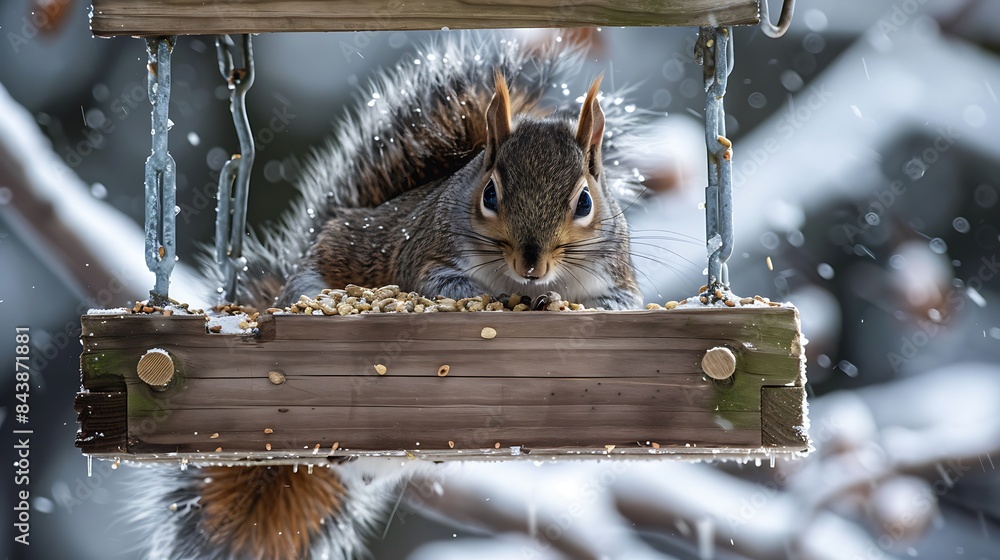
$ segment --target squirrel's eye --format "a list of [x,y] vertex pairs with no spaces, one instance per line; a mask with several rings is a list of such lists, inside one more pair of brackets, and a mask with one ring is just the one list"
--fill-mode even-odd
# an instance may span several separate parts
[[592,212],[593,204],[592,198],[589,192],[589,187],[584,187],[583,191],[582,191],[578,200],[575,213],[573,218],[581,218],[587,216]]
[[498,212],[498,200],[496,187],[492,179],[490,179],[482,194],[482,203],[484,208],[493,212]]

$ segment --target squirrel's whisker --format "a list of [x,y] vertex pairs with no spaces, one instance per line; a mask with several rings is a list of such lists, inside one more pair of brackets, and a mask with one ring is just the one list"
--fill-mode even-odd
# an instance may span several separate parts
[[580,279],[574,274],[572,270],[572,266],[568,265],[566,266],[559,266],[557,271],[560,276],[564,271],[572,276],[574,280],[578,283],[582,290],[586,290],[586,287]]
[[494,272],[506,264],[504,259],[502,257],[493,259],[477,264],[462,271],[465,273],[472,273],[477,270],[483,267],[497,262],[501,262],[501,264],[498,268],[493,271]]
[[638,229],[630,227],[629,230],[630,233],[646,233],[650,232],[661,233],[666,233],[689,239],[693,241],[704,243],[704,240],[694,236],[671,230],[651,229]]
[[666,252],[682,260],[695,269],[700,269],[701,265],[685,257],[678,252],[654,243],[640,242],[633,242],[632,245],[646,247]]
[[618,213],[607,218],[597,222],[602,224],[606,221],[612,221],[625,214],[625,212],[631,208],[648,190],[645,186],[642,186],[641,189],[632,201],[627,205]]

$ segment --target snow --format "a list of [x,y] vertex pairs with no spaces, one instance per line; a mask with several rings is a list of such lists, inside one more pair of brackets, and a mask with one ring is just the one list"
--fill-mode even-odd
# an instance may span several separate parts
[[[1000,118],[1000,103],[983,104],[983,91],[970,85],[970,77],[996,74],[997,64],[995,56],[975,46],[951,40],[917,25],[893,32],[891,50],[881,52],[872,41],[857,41],[808,86],[794,95],[792,105],[780,108],[767,120],[747,133],[734,147],[738,154],[767,153],[766,163],[756,166],[752,158],[742,156],[733,166],[733,226],[738,246],[761,237],[778,223],[791,226],[797,218],[840,199],[870,196],[869,186],[882,180],[881,164],[870,156],[870,147],[890,144],[902,130],[942,130],[955,139],[956,146],[965,146],[985,158],[1000,159],[1000,143],[983,141],[983,129],[975,126],[981,119],[956,119],[953,108],[978,104],[991,123]],[[699,173],[688,178],[699,188],[684,189],[655,212],[628,216],[634,230],[660,229],[668,222],[672,231],[704,231],[704,213],[688,211],[703,200],[706,177]],[[663,293],[677,293],[689,288],[687,276],[666,273],[647,264],[641,268],[658,282],[655,289]],[[669,244],[681,262],[703,263],[704,244]],[[791,106],[808,112],[809,118],[786,136],[784,132]],[[683,116],[671,119],[674,134],[686,134],[693,145],[700,146],[697,131],[675,121],[688,119]],[[870,68],[880,68],[867,79],[857,80],[857,69],[862,56]],[[843,118],[853,104],[865,108],[864,118]],[[696,156],[704,166],[704,152]]]
[[252,333],[253,329],[240,327],[240,323],[246,323],[250,322],[250,318],[246,314],[240,313],[232,315],[208,315],[207,327],[220,326],[221,329],[218,334],[231,335],[239,335]]
[[[147,270],[144,262],[145,244],[143,231],[131,218],[93,195],[90,186],[84,183],[55,153],[50,142],[41,132],[33,116],[10,97],[6,89],[0,86],[0,135],[10,136],[0,140],[11,152],[11,156],[19,162],[28,183],[36,188],[34,195],[44,200],[49,205],[57,223],[66,224],[73,229],[72,233],[103,262],[96,263],[114,277],[109,281],[120,283],[134,296],[152,287],[154,283],[154,274]],[[200,282],[193,268],[177,262],[171,280],[171,297],[192,302],[202,302]],[[12,219],[13,212],[4,212],[6,219]],[[136,165],[142,166],[142,161],[135,161]]]
[[119,308],[103,309],[90,309],[87,311],[87,315],[122,315],[130,313],[126,308],[118,307]]

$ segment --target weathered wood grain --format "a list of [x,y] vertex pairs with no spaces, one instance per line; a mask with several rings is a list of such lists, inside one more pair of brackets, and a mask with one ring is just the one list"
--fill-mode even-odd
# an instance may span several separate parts
[[157,35],[325,31],[394,30],[539,27],[748,25],[758,23],[758,0],[634,0],[627,3],[607,0],[566,0],[556,3],[539,0],[436,0],[432,2],[405,2],[398,0],[156,0],[93,0],[92,32],[100,36],[125,35]]
[[81,430],[77,436],[77,445],[91,450],[95,453],[127,453],[127,395],[123,392],[92,392],[77,394],[74,407],[77,412]]
[[[326,378],[315,376],[289,378],[283,385],[276,386],[266,378],[188,378],[184,398],[171,404],[177,410],[191,408],[242,408],[250,401],[259,406],[283,407],[293,403],[298,406],[349,407],[433,407],[480,406],[484,407],[569,405],[606,405],[626,403],[669,403],[670,409],[690,411],[704,410],[715,392],[712,386],[701,381],[701,376],[691,375],[633,378],[572,378],[449,377],[445,379],[429,376],[406,379],[404,383],[374,375],[351,379],[346,390],[332,390],[336,387]],[[127,380],[128,391],[145,391],[142,381]]]
[[762,387],[761,413],[762,421],[761,430],[762,444],[766,446],[787,447],[807,446],[805,410],[806,395],[804,387]]
[[[346,450],[388,450],[428,448],[445,449],[451,440],[458,448],[471,449],[518,446],[526,448],[545,447],[602,447],[609,445],[638,447],[637,442],[655,441],[662,445],[729,445],[760,446],[759,413],[743,412],[747,424],[758,423],[756,428],[709,431],[697,427],[713,422],[716,415],[706,411],[677,411],[651,406],[616,405],[567,405],[556,407],[529,406],[424,408],[399,411],[373,407],[289,407],[283,413],[272,407],[247,407],[238,411],[222,409],[190,409],[166,416],[155,431],[141,437],[140,449],[149,452],[207,452],[216,449],[263,450],[268,442],[274,450],[311,450],[317,443],[328,451],[333,441]],[[143,420],[130,409],[130,434],[138,432]],[[196,425],[210,428],[194,437],[188,427]],[[585,426],[581,426],[581,418],[589,418]]]
[[[87,434],[101,433],[92,426],[114,424],[110,443],[89,438],[77,443],[88,453],[122,455],[122,433],[127,431],[126,455],[155,461],[157,455],[178,453],[190,460],[222,459],[230,452],[249,460],[270,444],[267,457],[277,461],[301,458],[324,459],[337,441],[339,455],[444,450],[443,458],[491,457],[500,452],[494,446],[559,453],[615,446],[622,450],[689,453],[691,446],[733,454],[801,451],[808,447],[803,435],[792,436],[803,420],[802,400],[769,390],[800,389],[804,384],[798,314],[791,308],[741,308],[630,312],[373,314],[347,317],[264,315],[257,336],[208,334],[203,318],[151,316],[83,317],[81,368],[85,393],[78,402],[92,402],[102,394],[127,395],[127,414],[90,408],[81,418]],[[175,378],[165,390],[150,388],[135,372],[140,358],[153,347],[167,351],[178,368]],[[719,345],[733,350],[737,363],[733,377],[719,382],[705,376],[699,363],[707,350]],[[286,381],[276,386],[267,376],[271,370],[281,371]],[[496,338],[483,339],[483,327],[496,329]],[[437,376],[441,365],[450,365],[447,377]],[[375,364],[386,365],[386,375],[378,375]]]

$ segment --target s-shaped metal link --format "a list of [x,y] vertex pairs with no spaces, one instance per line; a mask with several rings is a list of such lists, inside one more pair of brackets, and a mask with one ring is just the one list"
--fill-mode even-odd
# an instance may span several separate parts
[[148,94],[152,107],[152,152],[146,161],[145,172],[145,260],[149,269],[156,277],[154,288],[150,292],[150,301],[157,305],[165,305],[168,299],[170,276],[176,260],[176,166],[168,151],[168,132],[170,125],[168,114],[171,78],[170,73],[170,59],[176,37],[147,38],[148,66]]
[[[221,300],[228,302],[237,303],[238,278],[245,265],[242,253],[245,231],[250,175],[255,156],[255,148],[246,109],[245,98],[254,81],[254,66],[250,34],[240,35],[239,47],[226,34],[215,37],[220,72],[227,81],[231,94],[231,110],[240,145],[240,154],[235,155],[223,167],[219,180],[216,226],[216,261],[223,268],[224,284],[221,288]],[[240,67],[235,67],[230,48],[240,51]]]
[[760,25],[763,32],[768,36],[772,38],[779,38],[784,35],[790,25],[794,10],[795,0],[784,0],[777,25],[771,23],[769,15],[768,0],[760,0]]
[[699,31],[699,39],[696,45],[695,58],[704,68],[706,99],[705,109],[706,143],[708,150],[708,185],[706,189],[706,241],[708,253],[708,287],[729,289],[728,269],[726,263],[733,251],[734,239],[732,213],[732,143],[726,137],[724,103],[727,81],[734,62],[731,28],[702,27]]

